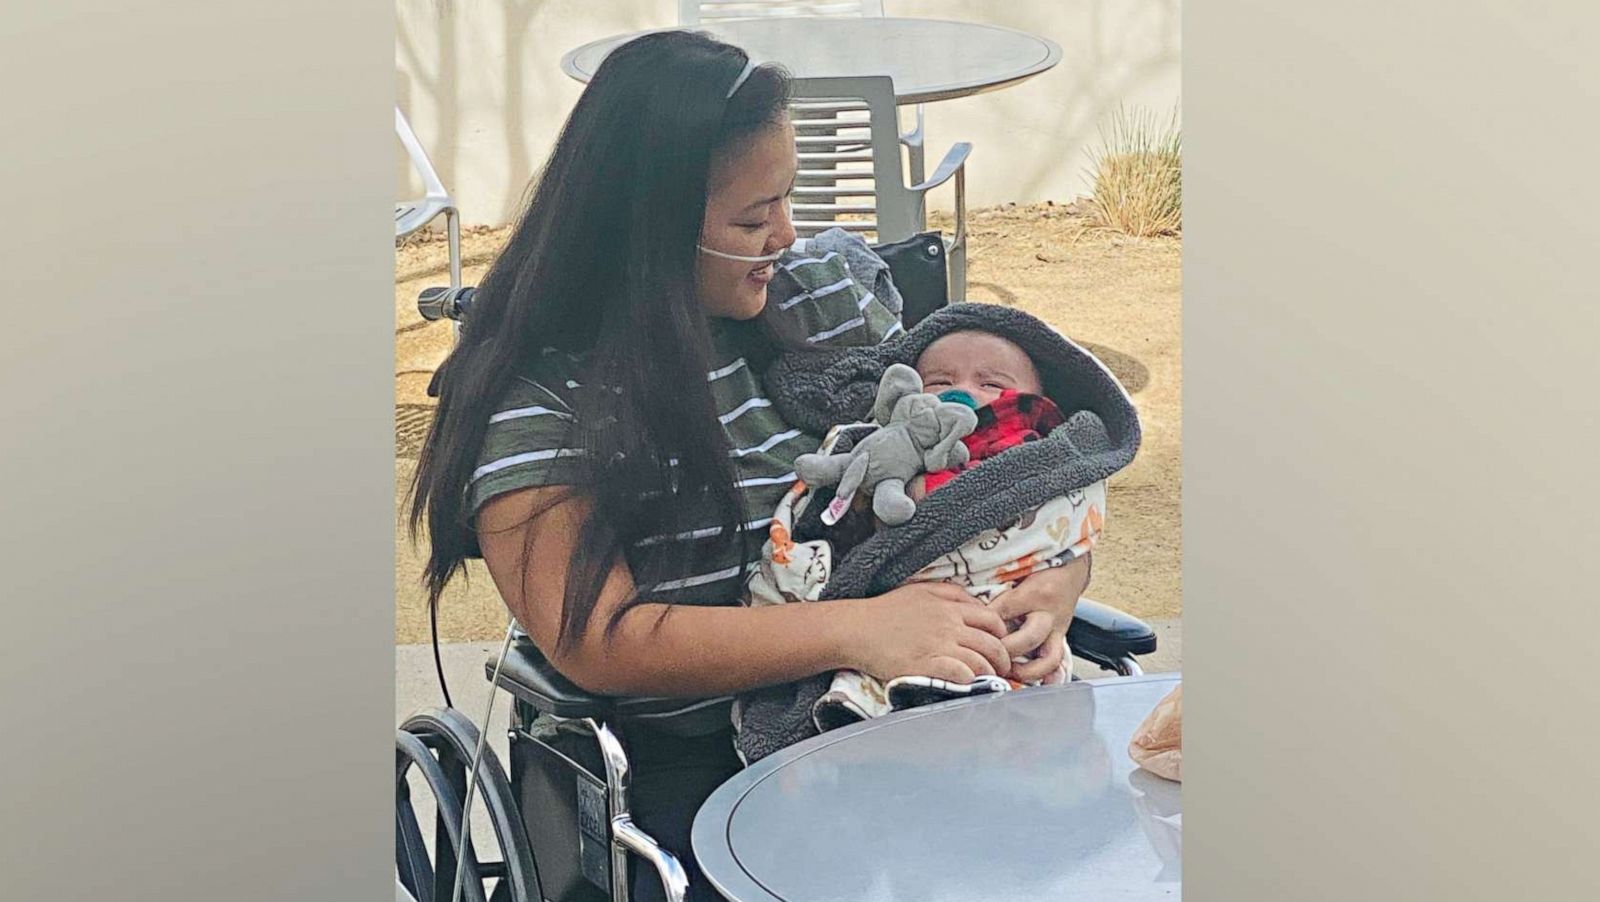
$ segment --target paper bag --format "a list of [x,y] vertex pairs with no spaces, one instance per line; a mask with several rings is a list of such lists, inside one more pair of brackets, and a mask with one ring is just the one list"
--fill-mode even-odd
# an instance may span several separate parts
[[1181,747],[1182,683],[1160,701],[1135,732],[1129,746],[1129,755],[1138,766],[1162,778],[1181,782]]

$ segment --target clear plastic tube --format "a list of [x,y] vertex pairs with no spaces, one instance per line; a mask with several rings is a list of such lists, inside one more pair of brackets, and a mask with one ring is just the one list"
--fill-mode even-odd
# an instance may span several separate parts
[[469,769],[463,807],[459,841],[456,851],[457,861],[451,898],[451,902],[460,902],[465,873],[465,855],[471,832],[471,809],[477,783],[480,764],[486,744],[495,700],[498,693],[498,677],[505,661],[516,629],[516,623],[514,619],[509,624],[490,682],[490,691],[478,740]]
[[760,256],[750,256],[736,255],[712,249],[702,245],[697,245],[698,249],[703,253],[719,258],[755,264],[774,262],[782,256],[783,250],[768,255]]

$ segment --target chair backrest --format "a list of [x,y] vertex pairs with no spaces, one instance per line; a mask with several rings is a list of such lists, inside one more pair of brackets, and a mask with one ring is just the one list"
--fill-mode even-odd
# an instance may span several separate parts
[[694,25],[712,21],[787,16],[859,17],[884,15],[882,0],[679,0],[679,25]]
[[887,75],[842,78],[800,78],[793,81],[792,119],[797,135],[799,166],[792,212],[794,227],[804,238],[834,227],[870,234],[880,244],[904,240],[922,230],[924,197],[909,190],[903,178],[893,82]]
[[395,111],[396,132],[409,157],[412,166],[422,180],[426,195],[431,198],[448,199],[448,194],[430,160],[411,126],[398,106]]

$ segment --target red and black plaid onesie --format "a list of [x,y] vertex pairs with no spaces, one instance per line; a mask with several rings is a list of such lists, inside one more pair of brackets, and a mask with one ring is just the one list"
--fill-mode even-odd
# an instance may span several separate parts
[[978,425],[963,441],[970,453],[969,461],[960,467],[925,474],[925,491],[929,493],[953,479],[962,472],[1012,447],[1042,438],[1063,422],[1064,418],[1055,404],[1047,398],[1007,389],[993,402],[977,411]]

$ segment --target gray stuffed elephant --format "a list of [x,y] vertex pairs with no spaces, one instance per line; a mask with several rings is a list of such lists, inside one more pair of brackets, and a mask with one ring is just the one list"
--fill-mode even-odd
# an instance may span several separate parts
[[906,483],[920,473],[949,469],[968,462],[970,452],[961,440],[977,427],[976,411],[965,404],[940,400],[936,395],[924,393],[920,375],[910,366],[895,363],[883,373],[872,415],[879,428],[860,440],[847,453],[802,455],[795,461],[796,474],[810,486],[838,485],[825,522],[834,522],[859,489],[871,489],[873,510],[878,519],[891,527],[905,522],[914,516],[916,505],[906,492]]

